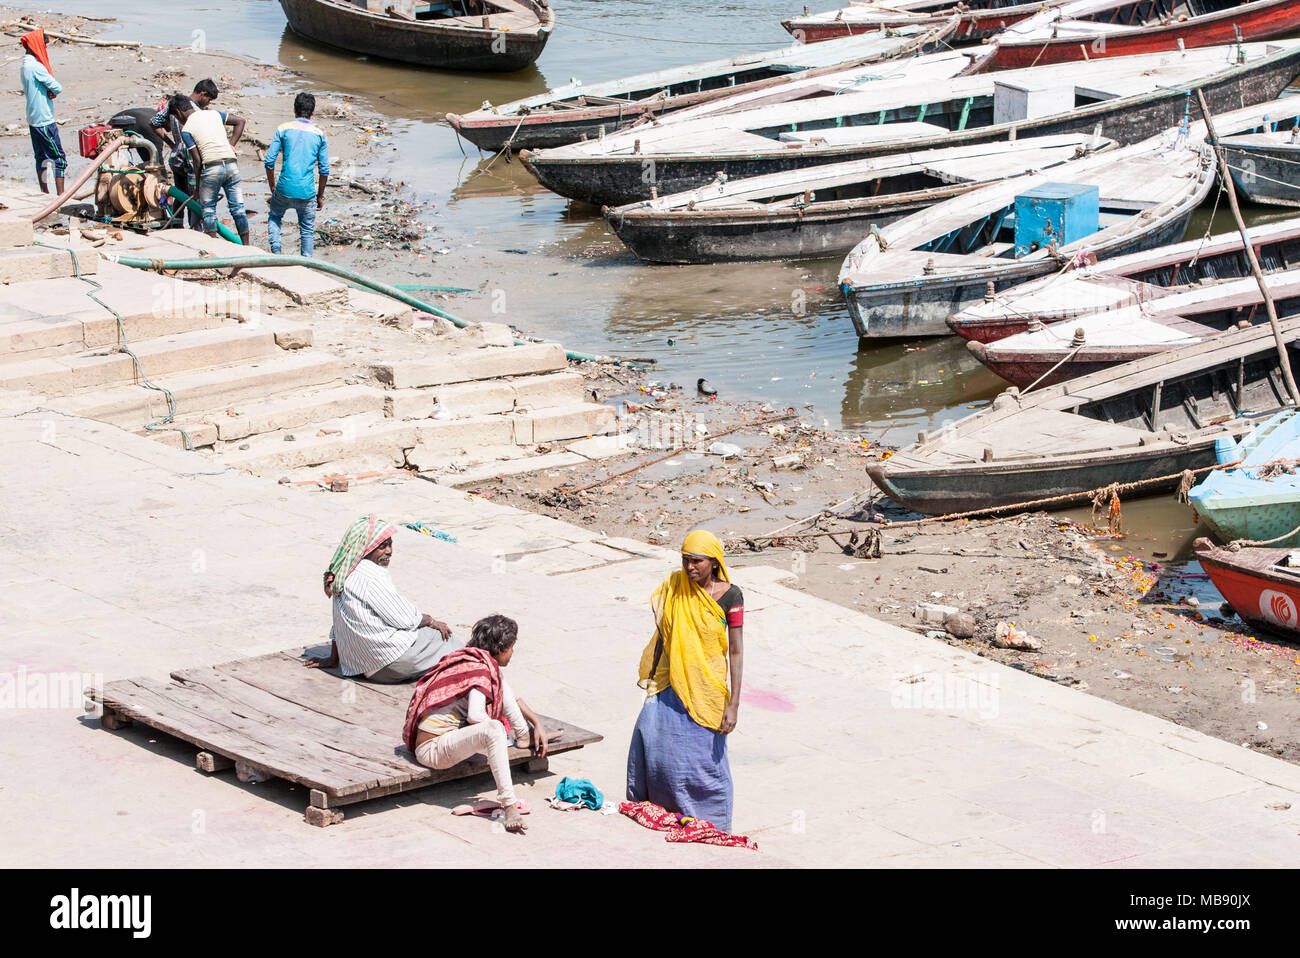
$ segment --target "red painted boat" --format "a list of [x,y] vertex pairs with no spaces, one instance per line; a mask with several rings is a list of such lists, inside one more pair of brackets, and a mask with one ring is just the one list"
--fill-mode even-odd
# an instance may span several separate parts
[[[1235,551],[1215,546],[1208,538],[1199,538],[1193,543],[1196,557],[1215,586],[1241,618],[1253,626],[1294,639],[1300,639],[1300,552],[1283,548],[1248,547]],[[1296,557],[1295,565],[1291,561],[1292,555]]]
[[1041,0],[1029,3],[1004,0],[979,0],[968,3],[953,4],[951,0],[903,0],[880,6],[869,3],[859,3],[843,8],[812,15],[805,6],[803,15],[782,21],[782,26],[802,42],[809,43],[847,36],[856,36],[870,31],[908,26],[935,26],[956,15],[961,17],[954,37],[958,41],[980,41],[997,35],[1011,26],[1050,7],[1061,5],[1068,0]]
[[1179,49],[1262,40],[1294,34],[1300,27],[1300,3],[1290,0],[1141,0],[1135,3],[1112,0],[1077,0],[1021,20],[997,37],[996,67],[1020,68],[1052,63],[1174,51]]

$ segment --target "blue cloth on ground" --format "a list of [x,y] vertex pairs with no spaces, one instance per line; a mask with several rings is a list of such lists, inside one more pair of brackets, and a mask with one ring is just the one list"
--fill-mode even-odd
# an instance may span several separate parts
[[698,724],[692,719],[675,691],[671,687],[646,699],[634,729],[627,764],[627,801],[651,801],[670,811],[709,822],[722,831],[730,833],[733,804],[733,785],[727,754],[727,736]]
[[439,530],[422,521],[404,523],[404,527],[424,534],[440,540],[456,544],[457,540],[454,536]]
[[580,802],[593,809],[598,810],[604,805],[603,793],[588,779],[571,779],[565,776],[556,786],[555,798],[568,802]]

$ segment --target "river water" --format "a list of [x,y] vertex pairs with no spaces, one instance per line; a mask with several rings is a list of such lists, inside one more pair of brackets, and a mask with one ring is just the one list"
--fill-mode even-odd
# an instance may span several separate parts
[[[481,242],[542,257],[544,265],[531,267],[540,287],[524,312],[512,310],[511,322],[579,351],[658,357],[662,378],[689,384],[704,375],[730,399],[759,399],[811,411],[832,426],[860,430],[895,444],[987,404],[1004,385],[952,338],[860,345],[835,285],[841,257],[806,262],[708,266],[648,266],[622,249],[594,210],[577,207],[539,187],[518,163],[489,163],[442,122],[442,115],[531,95],[576,77],[586,82],[787,45],[791,40],[778,21],[799,12],[803,4],[782,0],[752,0],[742,3],[693,0],[553,0],[558,29],[535,67],[510,76],[442,73],[373,60],[312,43],[289,32],[277,0],[175,0],[164,5],[138,0],[71,0],[67,12],[118,19],[103,35],[236,52],[300,72],[309,88],[360,95],[387,117],[399,135],[400,155],[389,172],[435,202],[440,242]],[[1189,509],[1155,499],[1132,508],[1131,528],[1155,550],[1186,552],[1194,530]],[[1189,225],[1188,236],[1202,235],[1209,225],[1209,211],[1200,211]],[[1213,225],[1215,232],[1232,229],[1225,204]],[[1286,214],[1260,209],[1246,211],[1253,222]],[[20,2],[16,6],[38,11],[40,4]]]

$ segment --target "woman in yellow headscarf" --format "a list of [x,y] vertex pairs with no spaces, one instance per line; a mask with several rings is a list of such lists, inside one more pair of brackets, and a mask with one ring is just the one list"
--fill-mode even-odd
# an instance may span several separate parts
[[743,594],[730,580],[719,539],[711,533],[696,529],[682,542],[682,570],[673,572],[650,597],[657,630],[641,656],[639,685],[648,693],[633,733],[628,759],[627,800],[650,801],[671,811],[709,822],[722,831],[730,832],[733,797],[725,737],[736,728],[742,677]]

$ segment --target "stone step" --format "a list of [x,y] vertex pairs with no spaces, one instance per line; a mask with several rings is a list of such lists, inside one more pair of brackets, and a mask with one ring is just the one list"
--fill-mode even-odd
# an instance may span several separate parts
[[417,443],[408,454],[408,462],[420,470],[437,468],[452,458],[489,447],[526,446],[604,434],[616,430],[617,424],[613,408],[587,403],[577,403],[533,412],[490,415],[435,421],[416,421],[414,425]]
[[[155,381],[167,375],[209,367],[228,366],[269,356],[279,351],[271,330],[236,327],[194,331],[130,344],[145,375]],[[19,389],[56,396],[137,381],[137,371],[132,358],[124,353],[107,350],[21,361],[0,366],[0,389]]]
[[[76,276],[79,269],[81,275],[88,276],[97,273],[100,261],[98,254],[93,248],[79,248],[71,252],[67,249],[32,245],[0,250],[0,283],[20,283],[52,278]],[[73,263],[73,255],[76,259],[76,269]]]
[[613,408],[591,403],[578,403],[557,407],[540,409],[510,416],[514,424],[514,441],[521,446],[583,438],[615,432],[617,421]]
[[0,248],[11,248],[32,245],[34,237],[33,226],[29,216],[22,216],[12,210],[8,210],[0,214]]
[[304,429],[289,429],[252,436],[242,442],[218,445],[210,458],[216,463],[267,475],[332,463],[343,463],[360,468],[391,468],[405,464],[405,451],[416,444],[416,428],[414,424],[395,422],[379,413],[367,413],[314,423]]
[[104,262],[95,278],[95,285],[73,278],[46,279],[0,286],[0,359],[9,356],[27,359],[76,352],[116,344],[120,336],[114,310],[122,317],[127,343],[258,318],[258,297],[248,297],[246,287],[200,284]]
[[[173,391],[180,415],[224,414],[228,408],[245,409],[244,404],[338,382],[346,375],[346,363],[336,356],[312,350],[302,353],[279,352],[262,361],[159,378],[154,381]],[[136,428],[167,413],[167,403],[162,393],[133,384],[57,400],[54,404],[59,409],[128,428]]]
[[[252,436],[287,430],[301,429],[312,424],[365,414],[382,412],[384,397],[382,390],[367,386],[344,384],[266,400],[247,402],[208,414],[179,416],[175,423],[190,432],[194,446],[237,443]],[[156,431],[149,431],[149,435],[178,446],[184,445],[179,434],[161,435]],[[145,434],[145,430],[137,430],[137,434]]]
[[444,356],[374,365],[371,371],[378,382],[396,389],[433,386],[560,371],[568,368],[564,348],[558,344],[546,343],[507,347],[488,347],[451,353]]
[[407,420],[427,418],[434,412],[435,404],[453,418],[460,418],[580,403],[584,397],[583,377],[577,373],[566,371],[504,380],[459,383],[420,388],[394,389],[387,391],[385,409],[390,418]]
[[548,408],[577,405],[585,402],[584,377],[579,373],[566,370],[562,372],[518,378],[511,382],[515,397],[515,411],[543,410]]
[[[27,319],[12,318],[0,319],[0,363],[79,353],[116,345],[119,341],[119,323],[113,315],[91,303],[94,311],[85,310],[70,314]],[[137,343],[196,330],[223,327],[236,328],[238,321],[227,317],[202,314],[193,316],[168,312],[156,315],[146,308],[133,314],[123,314],[121,326],[128,344]]]

